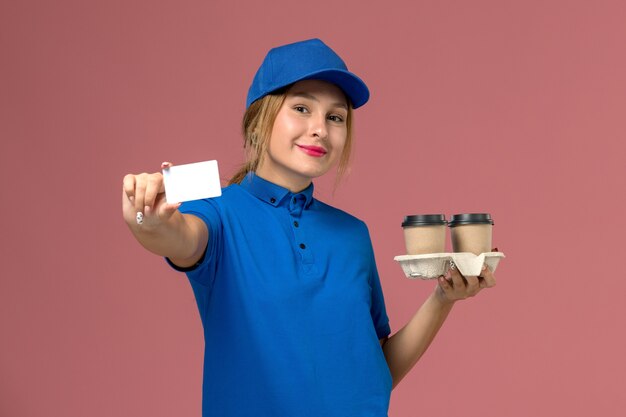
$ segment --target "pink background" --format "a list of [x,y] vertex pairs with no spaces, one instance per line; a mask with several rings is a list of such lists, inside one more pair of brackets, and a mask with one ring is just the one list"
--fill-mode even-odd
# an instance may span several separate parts
[[626,284],[618,250],[623,247],[626,117],[626,4],[622,1],[392,1],[388,2],[196,1],[3,1],[0,6],[0,113],[2,202],[0,292],[0,417],[61,416],[200,416],[203,332],[187,279],[141,248],[129,234],[121,216],[121,185],[124,174],[157,170],[162,160],[184,163],[216,158],[226,179],[242,159],[239,125],[248,86],[268,47],[317,36],[327,41],[371,87],[372,101],[356,113],[356,151],[351,177],[333,194],[331,177],[317,182],[318,197],[363,218],[371,229],[393,332],[404,325],[432,289],[434,282],[408,281],[392,258],[404,251],[400,223],[406,213],[489,211],[495,219],[494,242],[507,256],[498,269],[498,287],[458,304],[428,353],[392,394],[390,416],[621,416],[624,412]]

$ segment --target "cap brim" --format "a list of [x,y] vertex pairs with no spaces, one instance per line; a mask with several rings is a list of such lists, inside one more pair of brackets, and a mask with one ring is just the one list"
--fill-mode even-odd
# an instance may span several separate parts
[[359,77],[348,71],[336,69],[319,71],[309,74],[294,82],[302,80],[315,79],[326,81],[334,84],[343,90],[350,100],[352,105],[355,109],[365,104],[369,99],[369,90],[364,82]]
[[300,81],[315,79],[326,81],[336,85],[344,92],[350,101],[353,108],[357,108],[365,104],[369,99],[370,94],[367,86],[359,77],[348,71],[339,69],[324,70],[316,71],[286,82],[270,91],[264,92],[259,94],[248,103],[247,107],[253,102],[266,95],[274,92]]

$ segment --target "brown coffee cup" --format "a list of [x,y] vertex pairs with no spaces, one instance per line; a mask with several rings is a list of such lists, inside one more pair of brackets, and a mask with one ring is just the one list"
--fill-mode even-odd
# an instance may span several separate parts
[[491,252],[492,244],[492,235],[493,221],[489,213],[473,213],[471,214],[457,214],[452,216],[448,224],[451,232],[452,245],[454,252],[470,252],[478,255],[482,253]]
[[445,216],[441,214],[430,214],[426,215],[410,215],[405,217],[402,225],[404,234],[406,249],[408,255],[415,255],[435,253],[443,253],[445,250],[446,224]]

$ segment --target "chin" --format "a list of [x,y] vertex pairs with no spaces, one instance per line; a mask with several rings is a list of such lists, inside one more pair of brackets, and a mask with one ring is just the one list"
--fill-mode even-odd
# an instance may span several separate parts
[[322,176],[326,174],[330,169],[321,169],[317,169],[301,170],[300,173],[303,177],[307,177],[311,179],[314,179]]

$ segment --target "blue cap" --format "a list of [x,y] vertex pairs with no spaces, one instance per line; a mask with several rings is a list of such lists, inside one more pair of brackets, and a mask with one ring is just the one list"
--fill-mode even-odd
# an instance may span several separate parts
[[365,83],[357,76],[349,71],[343,60],[330,48],[319,39],[311,39],[274,48],[269,51],[255,76],[248,92],[246,104],[246,109],[255,101],[281,88],[302,80],[313,79],[326,81],[337,85],[346,94],[354,108],[358,108],[367,102],[369,98],[369,91]]

